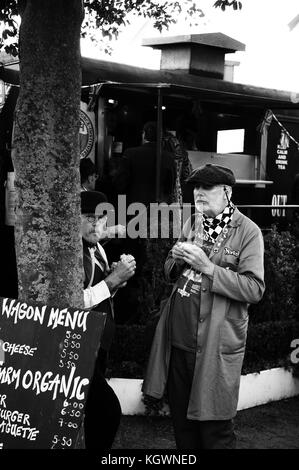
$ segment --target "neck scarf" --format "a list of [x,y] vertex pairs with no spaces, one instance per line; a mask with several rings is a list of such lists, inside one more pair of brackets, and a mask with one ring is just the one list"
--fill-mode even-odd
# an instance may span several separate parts
[[231,221],[233,213],[234,213],[235,207],[231,201],[229,202],[222,212],[213,218],[209,218],[207,215],[203,214],[204,239],[214,244],[216,240],[222,231]]

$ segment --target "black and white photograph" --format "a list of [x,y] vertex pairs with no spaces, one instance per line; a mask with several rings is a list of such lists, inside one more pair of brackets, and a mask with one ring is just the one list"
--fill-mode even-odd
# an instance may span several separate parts
[[292,0],[0,0],[0,256],[2,271],[0,286],[0,459],[42,462],[45,456],[76,463],[134,468],[146,465],[204,466],[241,461],[244,449],[249,463],[258,463],[257,450],[299,450],[299,3]]

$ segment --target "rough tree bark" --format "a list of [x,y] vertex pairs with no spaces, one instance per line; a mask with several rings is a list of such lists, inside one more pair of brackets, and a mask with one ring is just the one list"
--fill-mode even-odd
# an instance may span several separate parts
[[20,30],[20,92],[16,110],[13,149],[13,160],[16,176],[17,202],[16,223],[16,248],[19,284],[19,298],[26,301],[41,302],[49,305],[82,307],[83,298],[82,277],[82,250],[80,232],[79,129],[79,117],[81,82],[80,57],[80,29],[83,16],[82,0],[26,0],[20,2],[22,20]]

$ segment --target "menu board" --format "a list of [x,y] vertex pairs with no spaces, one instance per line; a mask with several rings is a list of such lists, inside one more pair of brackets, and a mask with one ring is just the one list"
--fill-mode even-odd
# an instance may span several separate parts
[[75,449],[84,416],[84,408],[107,313],[26,303],[15,299],[0,298],[0,449]]

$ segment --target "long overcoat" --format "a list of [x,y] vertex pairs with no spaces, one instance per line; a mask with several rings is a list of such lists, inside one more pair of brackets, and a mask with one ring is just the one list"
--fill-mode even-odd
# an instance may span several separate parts
[[[233,418],[237,412],[237,408],[241,371],[245,349],[248,324],[248,304],[259,302],[264,292],[264,248],[262,234],[257,225],[236,208],[226,234],[220,246],[213,248],[209,257],[215,265],[213,277],[202,275],[200,310],[197,331],[197,345],[195,367],[187,414],[187,419],[200,420],[225,420]],[[176,283],[173,290],[162,311],[153,341],[146,374],[142,389],[145,394],[158,398],[162,397],[166,389],[171,348],[170,323],[173,312],[171,307],[173,295],[176,290]],[[170,252],[165,264],[165,273],[168,280],[178,279],[181,272]],[[180,239],[187,239],[186,232]]]

